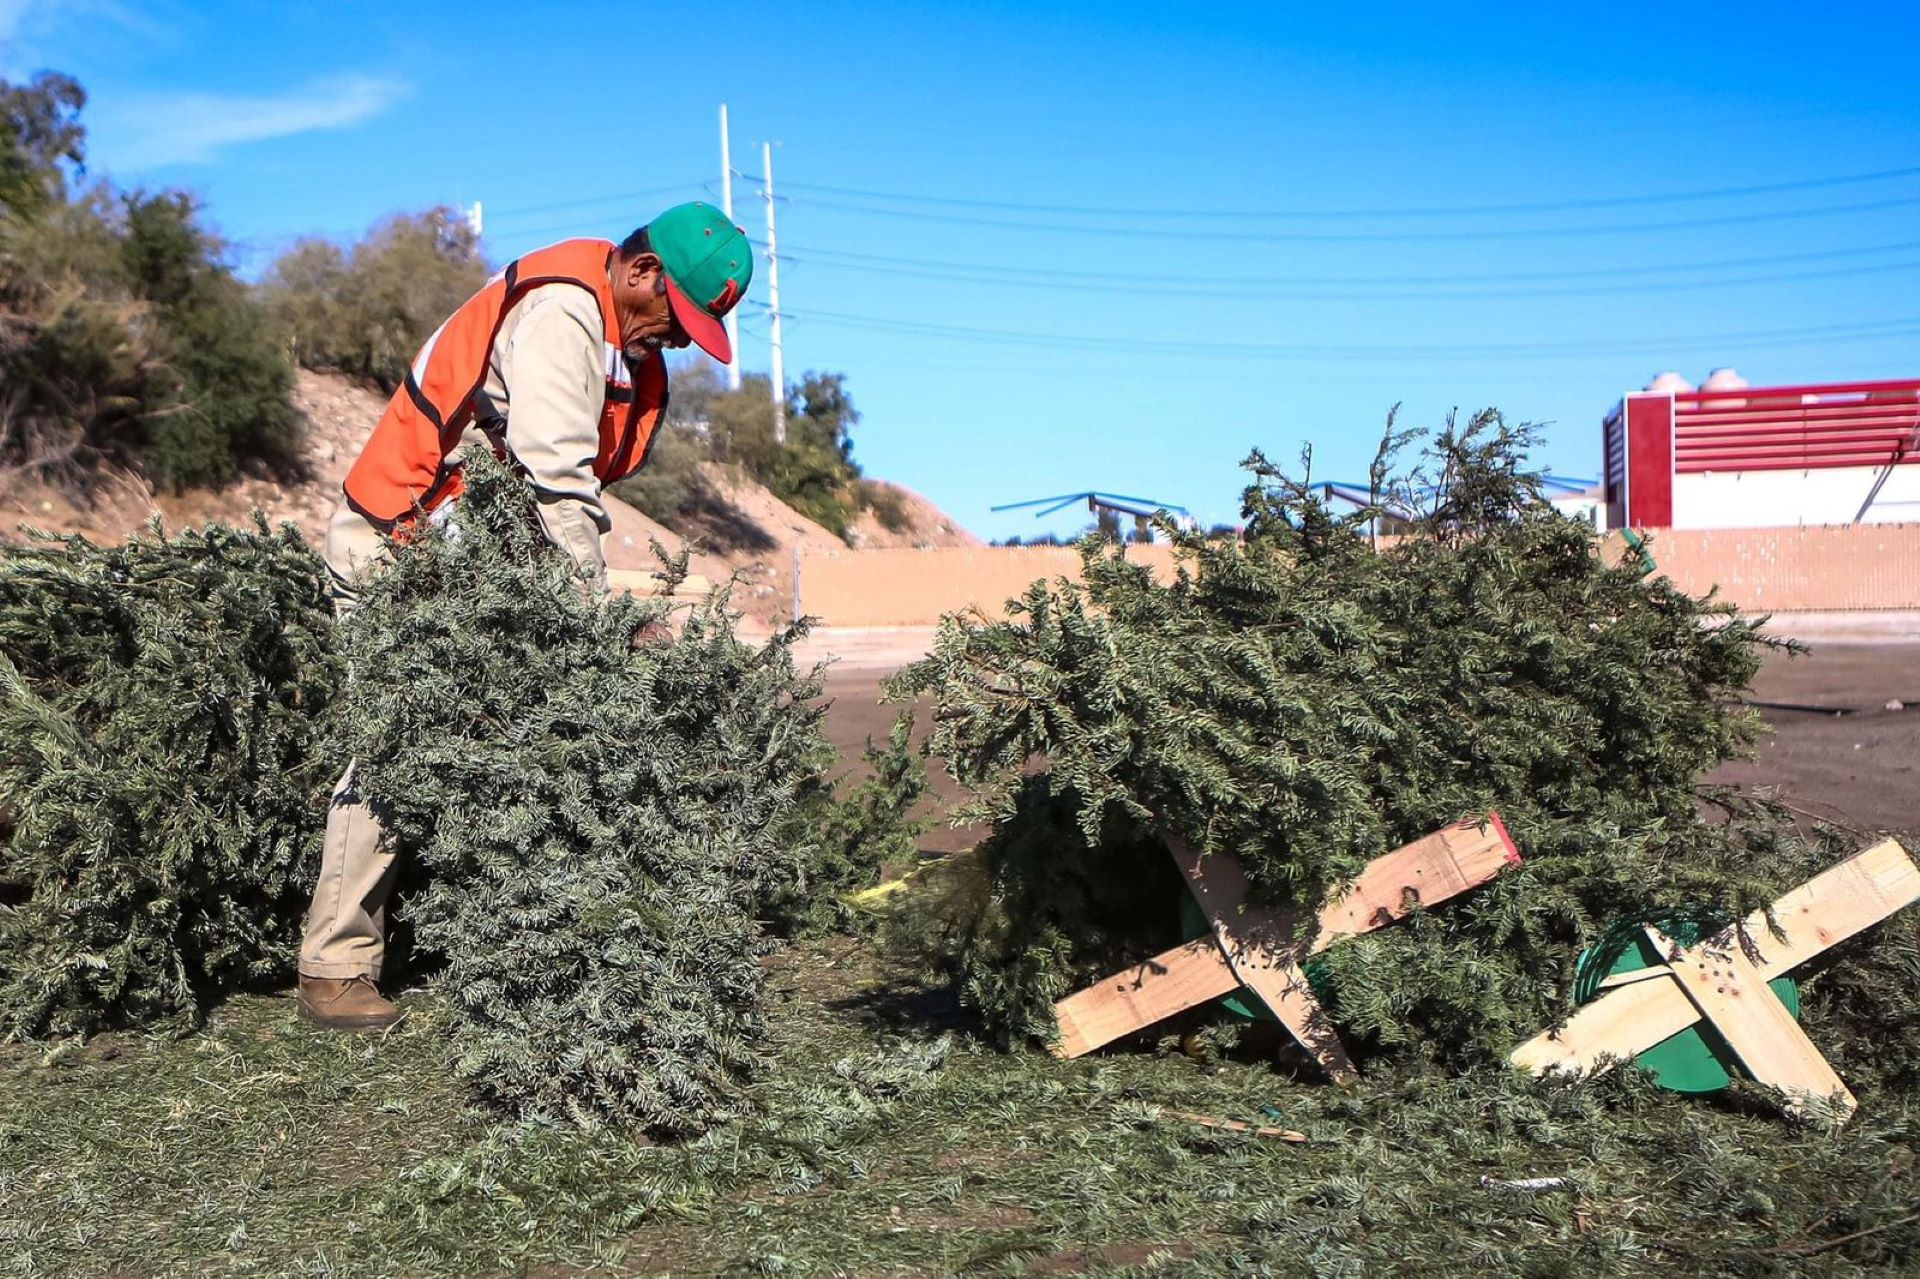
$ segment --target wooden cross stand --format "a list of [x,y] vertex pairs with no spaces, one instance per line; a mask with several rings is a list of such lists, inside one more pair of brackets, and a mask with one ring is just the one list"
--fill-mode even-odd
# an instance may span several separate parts
[[1309,989],[1301,966],[1308,957],[1344,939],[1391,924],[1421,905],[1430,906],[1488,881],[1521,858],[1497,813],[1482,822],[1462,822],[1371,861],[1346,893],[1321,911],[1312,944],[1298,945],[1292,912],[1244,906],[1248,884],[1243,865],[1229,854],[1205,856],[1175,840],[1169,847],[1192,892],[1212,922],[1212,934],[1170,950],[1058,1001],[1054,1007],[1061,1034],[1053,1049],[1058,1056],[1075,1058],[1184,1010],[1245,987],[1262,1002],[1333,1079],[1344,1083],[1356,1077],[1355,1069],[1329,1018]]
[[1781,931],[1776,935],[1764,910],[1692,947],[1681,947],[1650,927],[1646,933],[1669,963],[1612,976],[1602,985],[1616,987],[1573,1015],[1565,1025],[1538,1035],[1512,1053],[1512,1063],[1537,1075],[1553,1072],[1587,1073],[1614,1059],[1629,1060],[1703,1019],[1714,1027],[1751,1077],[1786,1094],[1788,1114],[1804,1113],[1810,1101],[1826,1102],[1842,1122],[1855,1111],[1855,1098],[1766,983],[1920,899],[1920,870],[1897,842],[1887,839],[1840,863],[1779,898],[1770,910]]

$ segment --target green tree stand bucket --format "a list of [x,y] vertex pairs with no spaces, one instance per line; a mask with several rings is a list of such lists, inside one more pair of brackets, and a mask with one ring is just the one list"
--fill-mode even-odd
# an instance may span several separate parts
[[[1638,1054],[1634,1064],[1647,1071],[1661,1087],[1680,1093],[1696,1094],[1716,1092],[1727,1088],[1738,1071],[1737,1058],[1721,1036],[1703,1020]],[[1582,952],[1576,968],[1575,995],[1577,1002],[1585,1004],[1605,993],[1600,983],[1609,976],[1633,972],[1666,962],[1637,924],[1614,926],[1602,941]],[[1788,976],[1769,981],[1769,987],[1797,1021],[1801,1011],[1796,983]],[[1662,925],[1662,931],[1688,947],[1711,930],[1694,921]]]

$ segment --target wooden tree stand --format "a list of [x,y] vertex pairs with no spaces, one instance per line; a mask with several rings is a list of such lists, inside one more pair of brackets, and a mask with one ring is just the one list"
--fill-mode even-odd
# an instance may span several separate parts
[[1244,988],[1264,1005],[1335,1081],[1348,1082],[1357,1073],[1328,1016],[1310,991],[1301,966],[1307,958],[1342,940],[1391,924],[1419,906],[1431,906],[1487,882],[1522,859],[1497,812],[1482,822],[1468,821],[1451,826],[1370,862],[1347,892],[1320,912],[1313,940],[1303,947],[1297,940],[1292,912],[1246,906],[1247,878],[1240,860],[1226,853],[1203,856],[1182,842],[1171,841],[1168,848],[1212,926],[1212,932],[1090,986],[1054,1004],[1061,1035],[1052,1050],[1061,1057],[1075,1058],[1187,1009]]
[[1770,909],[1780,933],[1776,934],[1764,910],[1687,949],[1648,927],[1647,934],[1667,963],[1609,977],[1602,985],[1616,987],[1574,1014],[1564,1025],[1538,1035],[1511,1054],[1512,1063],[1539,1076],[1550,1072],[1588,1073],[1613,1060],[1630,1060],[1704,1018],[1720,1035],[1751,1077],[1784,1093],[1789,1115],[1804,1114],[1810,1103],[1825,1103],[1842,1123],[1854,1113],[1855,1098],[1766,983],[1920,899],[1920,870],[1897,842],[1889,839],[1862,851],[1779,898]]

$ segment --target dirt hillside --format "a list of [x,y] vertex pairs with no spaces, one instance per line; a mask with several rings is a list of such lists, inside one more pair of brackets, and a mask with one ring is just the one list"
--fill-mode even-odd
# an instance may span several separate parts
[[[340,376],[301,370],[292,397],[307,422],[306,454],[312,478],[297,484],[249,478],[221,491],[158,496],[137,476],[116,475],[101,484],[92,504],[77,504],[69,493],[19,481],[0,491],[0,537],[16,539],[21,522],[56,532],[77,532],[96,540],[121,540],[137,530],[156,512],[173,528],[216,522],[245,524],[257,508],[273,522],[293,521],[317,547],[323,539],[345,474],[379,418],[387,398],[377,391]],[[733,600],[749,618],[764,625],[785,620],[791,608],[794,551],[844,547],[840,539],[782,502],[763,486],[732,469],[710,464],[704,470],[713,501],[702,505],[681,529],[669,529],[615,498],[606,501],[614,525],[605,545],[610,568],[648,570],[658,564],[651,546],[656,539],[672,554],[694,541],[691,571],[718,582],[739,577]],[[907,518],[904,528],[889,531],[867,510],[853,529],[852,543],[862,547],[940,547],[980,545],[979,541],[919,494],[890,483]]]

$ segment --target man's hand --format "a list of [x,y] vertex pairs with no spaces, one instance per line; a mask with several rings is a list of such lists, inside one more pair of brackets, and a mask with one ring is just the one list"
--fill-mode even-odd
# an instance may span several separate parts
[[630,638],[630,647],[635,650],[670,643],[674,638],[674,633],[664,619],[654,619],[637,628]]

